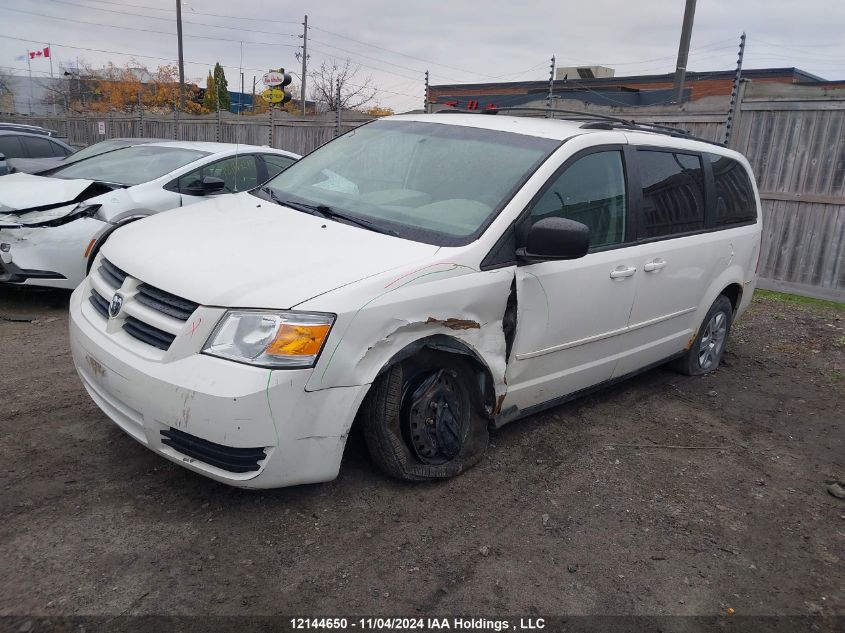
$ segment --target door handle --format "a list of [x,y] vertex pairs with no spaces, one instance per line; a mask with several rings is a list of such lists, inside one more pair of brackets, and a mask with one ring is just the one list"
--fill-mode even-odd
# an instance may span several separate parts
[[651,272],[658,271],[666,266],[666,262],[663,258],[658,258],[654,260],[645,264],[643,269],[647,272]]
[[630,277],[634,275],[637,269],[633,267],[620,266],[610,272],[610,278],[614,279]]

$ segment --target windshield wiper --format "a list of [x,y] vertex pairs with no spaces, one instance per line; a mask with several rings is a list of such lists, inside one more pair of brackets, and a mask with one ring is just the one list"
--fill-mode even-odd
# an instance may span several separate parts
[[347,214],[336,210],[329,206],[321,204],[317,205],[287,200],[288,201],[279,201],[271,191],[274,201],[275,201],[298,210],[325,218],[330,219],[334,219],[345,222],[376,232],[394,236],[398,236],[397,232],[391,229],[380,226],[368,220]]
[[259,188],[259,192],[260,191],[268,195],[269,195],[271,201],[281,205],[286,203],[281,199],[278,196],[269,186],[263,186]]

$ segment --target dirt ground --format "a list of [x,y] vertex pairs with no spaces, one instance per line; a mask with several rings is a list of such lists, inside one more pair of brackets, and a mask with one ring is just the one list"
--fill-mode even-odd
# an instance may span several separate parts
[[[337,481],[257,493],[229,488],[189,472],[153,454],[122,433],[93,405],[76,377],[67,345],[67,293],[0,290],[0,615],[243,614],[718,614],[845,615],[845,502],[827,493],[828,482],[845,478],[845,311],[760,298],[735,328],[722,368],[713,375],[691,379],[660,368],[587,398],[510,425],[491,434],[492,444],[482,464],[453,481],[412,486],[386,479],[371,465],[361,438],[353,434]],[[652,444],[706,448],[640,448]],[[31,323],[8,320],[22,315],[36,318]]]

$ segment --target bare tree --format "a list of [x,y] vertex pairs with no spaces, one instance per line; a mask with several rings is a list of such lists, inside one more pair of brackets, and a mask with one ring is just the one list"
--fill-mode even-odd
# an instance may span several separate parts
[[7,113],[11,113],[15,111],[14,92],[11,87],[10,77],[13,76],[0,68],[0,112]]
[[[323,62],[318,69],[309,73],[311,88],[311,98],[328,111],[359,109],[374,100],[377,91],[372,76],[357,79],[360,67],[352,64],[351,60],[347,58],[343,63],[333,59],[329,62]],[[337,89],[338,81],[340,85],[340,97],[338,101]]]

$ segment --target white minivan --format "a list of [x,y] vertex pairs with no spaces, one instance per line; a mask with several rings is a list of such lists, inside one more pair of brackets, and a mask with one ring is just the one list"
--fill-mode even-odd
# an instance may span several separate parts
[[388,117],[366,124],[319,148],[258,189],[208,201],[132,223],[105,244],[90,273],[72,295],[70,334],[73,358],[85,388],[102,410],[131,437],[173,462],[226,484],[260,489],[336,478],[350,428],[358,420],[373,460],[389,475],[411,481],[453,477],[479,461],[487,447],[489,430],[669,361],[684,374],[703,374],[717,368],[733,321],[751,302],[761,241],[760,202],[748,161],[735,151],[658,127],[606,119],[590,121],[453,113]]

